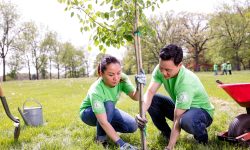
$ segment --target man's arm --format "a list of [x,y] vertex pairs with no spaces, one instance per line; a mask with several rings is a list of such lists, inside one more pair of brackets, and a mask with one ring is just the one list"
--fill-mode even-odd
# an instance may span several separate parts
[[[144,103],[143,101],[142,106],[143,112],[146,112],[149,108],[151,104],[152,100],[153,97],[161,85],[161,84],[155,82],[151,82],[145,93],[143,97]],[[137,123],[140,128],[144,128],[147,122],[146,116],[144,116],[140,117],[139,113],[136,117],[136,119]]]
[[166,149],[171,150],[173,149],[180,134],[181,129],[180,124],[180,119],[183,114],[186,110],[180,109],[175,109],[174,112],[174,119],[173,126],[171,131],[170,140],[166,148]]
[[143,105],[142,107],[144,112],[146,112],[149,108],[152,102],[152,99],[154,95],[155,95],[159,88],[160,88],[161,84],[156,82],[151,82],[146,91],[143,97],[144,101]]

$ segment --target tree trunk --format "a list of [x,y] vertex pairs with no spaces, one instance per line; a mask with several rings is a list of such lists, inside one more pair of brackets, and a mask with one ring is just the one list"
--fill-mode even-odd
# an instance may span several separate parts
[[199,56],[197,48],[195,48],[195,57],[194,58],[195,62],[193,63],[195,63],[194,70],[196,72],[200,71],[199,60]]
[[236,50],[235,58],[236,56],[235,61],[236,59],[236,68],[239,72],[241,70],[240,65],[240,59],[238,54],[238,50]]
[[3,81],[6,81],[5,68],[6,70],[5,65],[6,65],[5,56],[2,57],[3,61]]
[[31,70],[30,72],[31,68],[30,70],[30,64],[28,60],[28,67],[29,79],[29,80],[33,79],[31,77]]
[[246,66],[243,61],[240,61],[243,67],[243,70],[246,70]]
[[67,73],[66,71],[67,71],[66,66],[65,65],[65,79],[67,76],[66,77]]
[[248,69],[250,69],[250,59],[248,62]]
[[60,65],[58,63],[57,66],[57,77],[59,80],[60,76],[60,71],[59,73],[60,69],[60,67],[59,69]]
[[50,63],[50,79],[52,79],[51,68],[52,68],[51,65],[51,59],[49,59]]
[[36,79],[39,80],[39,71],[37,59],[36,61]]

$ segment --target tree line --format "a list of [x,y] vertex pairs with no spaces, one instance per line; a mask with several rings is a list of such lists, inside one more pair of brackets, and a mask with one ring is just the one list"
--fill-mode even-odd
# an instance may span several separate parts
[[[111,46],[119,49],[122,45],[127,48],[127,53],[123,59],[123,70],[128,74],[133,74],[136,72],[133,40],[135,32],[141,35],[141,42],[143,58],[143,65],[146,73],[151,73],[153,68],[158,62],[158,54],[160,49],[168,43],[178,44],[184,48],[185,54],[184,64],[195,71],[202,71],[210,70],[213,63],[221,64],[226,61],[231,61],[235,70],[250,69],[250,23],[249,25],[250,17],[249,0],[226,3],[225,2],[218,6],[216,11],[210,14],[191,13],[185,12],[176,13],[173,11],[166,11],[165,13],[148,17],[143,13],[143,9],[150,9],[155,10],[164,0],[156,1],[139,1],[140,11],[140,26],[138,31],[135,31],[133,24],[134,7],[132,1],[124,1],[112,0],[97,1],[85,0],[85,2],[78,0],[59,0],[59,2],[67,4],[65,10],[71,12],[71,17],[77,17],[82,25],[80,31],[84,33],[92,30],[96,31],[92,34],[91,40],[93,43],[87,48],[77,48],[69,42],[61,42],[58,38],[58,33],[44,29],[39,28],[34,22],[27,22],[17,25],[19,15],[14,4],[4,2],[0,3],[0,44],[3,69],[3,80],[6,81],[5,72],[5,66],[8,65],[11,71],[8,75],[15,79],[17,74],[24,67],[28,68],[28,73],[29,79],[33,79],[30,71],[32,66],[36,69],[35,79],[39,79],[52,78],[52,69],[57,69],[57,78],[64,77],[77,77],[89,75],[89,66],[88,59],[85,55],[86,49],[90,50],[92,44],[99,48],[100,51],[104,52]],[[108,5],[107,9],[96,10],[92,8],[97,6],[101,6]],[[96,63],[103,56],[103,52],[96,56]],[[94,68],[99,64],[94,63]]]
[[[161,48],[167,44],[165,43],[174,43],[180,45],[184,48],[185,54],[184,65],[195,71],[203,71],[212,70],[214,64],[221,64],[227,61],[232,62],[234,70],[250,69],[250,18],[249,16],[250,12],[249,1],[243,2],[234,2],[231,4],[223,4],[217,8],[216,12],[209,14],[205,14],[181,12],[180,13],[170,12],[151,17],[145,21],[149,27],[142,38],[143,63],[146,72],[151,73],[153,68],[158,62],[158,54]],[[135,59],[133,56],[133,47],[130,46],[129,50],[125,56],[124,70],[128,73],[135,73],[136,71],[134,67]]]
[[[7,2],[1,1],[0,4],[0,46],[1,50],[0,52],[2,60],[3,72],[3,81],[6,81],[6,67],[8,66],[10,70],[10,73],[8,73],[8,78],[16,79],[18,72],[24,68],[27,68],[28,72],[27,73],[29,80],[34,79],[43,79],[52,78],[52,69],[57,70],[56,78],[65,77],[79,77],[85,75],[86,61],[84,54],[83,48],[79,48],[75,47],[72,43],[68,42],[61,42],[58,37],[58,33],[50,30],[46,27],[39,26],[34,23],[36,22],[19,22],[20,16],[17,12],[17,6],[11,2]],[[31,70],[35,70],[35,74],[32,75]]]

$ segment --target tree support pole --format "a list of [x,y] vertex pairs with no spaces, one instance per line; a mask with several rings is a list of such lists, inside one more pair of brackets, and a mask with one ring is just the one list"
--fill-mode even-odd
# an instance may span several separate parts
[[[137,2],[137,0],[135,0],[135,16],[134,33],[134,44],[136,56],[137,70],[137,74],[144,72],[142,66],[141,46],[140,43],[140,33],[138,28],[139,16],[139,10]],[[141,117],[145,116],[145,112],[143,110],[142,105],[144,101],[143,100],[143,91],[142,93],[143,88],[143,84],[137,83],[137,89],[139,92],[139,111],[140,117]],[[144,126],[144,129],[140,129],[141,137],[141,146],[142,150],[146,150],[147,149],[146,144],[146,131]]]

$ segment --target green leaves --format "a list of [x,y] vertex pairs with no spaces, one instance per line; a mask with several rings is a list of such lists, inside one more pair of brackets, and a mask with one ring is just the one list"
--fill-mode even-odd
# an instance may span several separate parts
[[[68,5],[65,9],[67,11],[71,11],[71,17],[76,15],[82,25],[80,29],[81,32],[95,31],[92,37],[95,46],[98,46],[101,51],[105,51],[105,46],[112,46],[118,48],[123,45],[127,42],[132,42],[133,38],[133,30],[135,14],[134,15],[135,10],[134,1],[132,0],[120,1],[122,0],[106,0],[100,1],[97,0],[93,2],[92,0],[59,0],[59,1]],[[155,10],[155,5],[159,5],[157,4],[161,2],[158,0],[153,1],[149,0],[138,0],[140,16],[139,21],[146,17],[144,16],[142,9],[149,7],[153,10]],[[145,25],[140,25],[143,30]],[[146,34],[148,32],[143,31],[142,34]],[[163,0],[160,1],[163,2]]]
[[122,9],[121,11],[120,9],[117,13],[116,11],[116,15],[119,17],[121,17],[123,13]]
[[74,12],[71,12],[71,17],[73,17],[74,16]]

